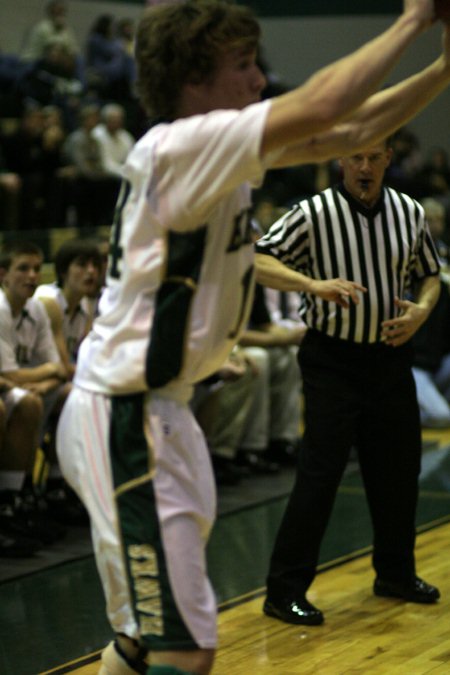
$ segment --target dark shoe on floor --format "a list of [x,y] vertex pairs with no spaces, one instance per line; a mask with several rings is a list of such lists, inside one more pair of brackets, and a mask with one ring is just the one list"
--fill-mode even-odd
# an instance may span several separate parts
[[19,494],[19,501],[18,510],[22,515],[22,517],[28,520],[30,526],[35,533],[38,539],[45,545],[52,544],[64,538],[67,533],[67,529],[50,516],[47,504],[44,498],[38,495],[31,489],[23,489]]
[[219,486],[234,486],[239,484],[242,477],[242,474],[237,466],[235,466],[233,460],[216,455],[212,455],[212,463],[216,484]]
[[410,583],[403,583],[384,581],[378,578],[374,581],[374,594],[381,597],[399,598],[409,602],[425,604],[430,604],[436,602],[440,597],[440,593],[438,589],[416,576]]
[[274,474],[279,472],[280,468],[279,464],[270,460],[265,458],[265,453],[261,452],[239,451],[237,456],[236,463],[240,466],[247,467],[252,474],[257,474],[261,475]]
[[263,606],[263,611],[266,615],[280,620],[286,623],[298,625],[321,625],[324,621],[323,613],[305,598],[300,598],[296,600],[288,599],[273,601],[266,599]]
[[39,543],[35,540],[11,535],[0,530],[0,558],[28,558],[33,556],[41,547]]
[[272,440],[266,454],[266,458],[279,464],[285,466],[294,466],[297,464],[300,441],[295,442],[279,439],[281,440]]
[[48,483],[44,495],[49,515],[59,523],[68,526],[84,526],[89,525],[89,516],[83,504],[73,490],[62,480],[54,481]]
[[23,501],[18,491],[12,490],[2,490],[0,493],[0,528],[2,533],[13,539],[21,539],[30,540],[35,543],[36,548],[41,548],[43,544],[49,543],[47,540],[46,532],[41,530],[35,520],[24,506]]

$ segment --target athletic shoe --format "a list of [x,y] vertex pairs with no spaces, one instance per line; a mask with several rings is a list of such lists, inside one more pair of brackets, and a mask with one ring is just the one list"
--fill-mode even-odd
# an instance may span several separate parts
[[103,651],[101,657],[101,666],[98,675],[136,675],[137,672],[140,675],[145,675],[148,669],[148,664],[143,660],[139,658],[134,660],[129,659],[123,652],[115,641],[111,641]]

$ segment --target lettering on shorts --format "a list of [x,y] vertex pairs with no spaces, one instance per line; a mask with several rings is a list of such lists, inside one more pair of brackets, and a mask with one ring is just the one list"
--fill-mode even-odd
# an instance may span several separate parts
[[159,572],[157,558],[155,549],[150,545],[147,544],[143,545],[130,545],[128,548],[128,554],[130,562],[130,568],[136,600],[136,611],[138,615],[138,621],[140,628],[142,634],[152,634],[160,636],[164,635],[161,595],[161,589],[158,576]]

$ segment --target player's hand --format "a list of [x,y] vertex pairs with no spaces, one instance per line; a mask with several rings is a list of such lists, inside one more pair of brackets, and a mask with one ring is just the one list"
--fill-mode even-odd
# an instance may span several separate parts
[[325,300],[333,302],[347,309],[350,303],[359,304],[359,293],[368,291],[365,287],[355,282],[338,278],[330,280],[312,280],[308,291]]
[[405,300],[401,300],[395,297],[395,305],[399,308],[401,312],[400,316],[393,319],[386,320],[382,322],[382,335],[381,339],[388,345],[395,347],[402,345],[410,340],[424,322],[428,315],[428,311],[419,305],[413,302]]
[[403,14],[409,14],[416,17],[422,24],[424,28],[425,28],[432,24],[435,19],[435,15],[434,0],[403,0]]

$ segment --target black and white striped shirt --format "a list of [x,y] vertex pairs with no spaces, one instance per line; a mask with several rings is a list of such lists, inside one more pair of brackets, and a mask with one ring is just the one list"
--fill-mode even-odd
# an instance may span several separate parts
[[373,208],[367,209],[354,199],[345,189],[342,184],[302,201],[272,225],[268,233],[257,242],[255,251],[272,255],[291,268],[312,278],[324,280],[339,277],[357,282],[368,289],[357,306],[353,302],[348,309],[304,293],[301,312],[306,325],[330,336],[361,343],[372,343],[380,340],[382,320],[396,317],[398,311],[394,304],[394,297],[406,298],[414,282],[439,273],[439,263],[421,205],[409,196],[385,187],[379,201]]

